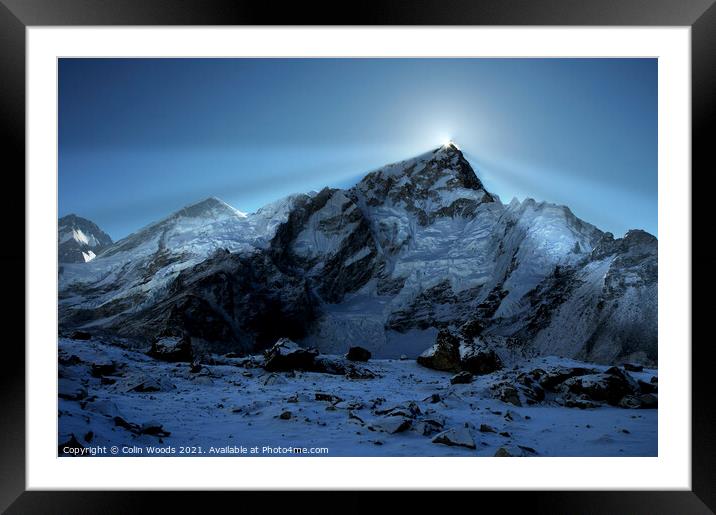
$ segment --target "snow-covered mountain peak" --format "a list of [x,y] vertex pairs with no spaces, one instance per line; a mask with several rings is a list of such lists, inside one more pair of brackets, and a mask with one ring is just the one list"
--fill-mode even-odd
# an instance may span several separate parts
[[223,216],[237,216],[243,218],[247,217],[246,213],[239,211],[214,195],[203,200],[187,206],[174,213],[173,217],[208,218],[215,218]]
[[112,239],[94,223],[87,219],[78,216],[73,213],[59,219],[58,224],[58,258],[61,263],[71,263],[75,262],[82,263],[90,261],[101,251],[112,244]]
[[369,174],[353,188],[360,202],[367,209],[385,207],[389,209],[397,208],[416,215],[419,225],[428,225],[437,218],[459,214],[473,214],[479,205],[496,201],[494,197],[486,190],[460,149],[451,142],[408,160],[388,165]]

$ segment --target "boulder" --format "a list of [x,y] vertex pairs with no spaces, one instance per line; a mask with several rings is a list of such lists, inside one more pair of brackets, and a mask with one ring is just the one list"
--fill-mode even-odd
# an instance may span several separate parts
[[284,377],[280,375],[275,373],[271,373],[264,376],[260,379],[261,384],[265,386],[270,386],[282,384],[287,384],[288,382]]
[[640,379],[637,382],[640,391],[645,394],[652,393],[657,393],[658,389],[658,385],[654,382],[647,382]]
[[345,374],[346,378],[351,379],[357,380],[368,379],[374,379],[377,375],[367,368],[351,366]]
[[417,403],[410,401],[406,403],[395,405],[383,409],[375,410],[375,414],[379,415],[394,416],[400,416],[408,418],[413,418],[421,414],[421,411]]
[[105,363],[92,363],[91,368],[91,373],[92,377],[99,378],[105,376],[117,375],[118,371],[117,363],[113,362],[107,362]]
[[316,392],[315,395],[315,400],[320,401],[327,401],[333,403],[337,403],[342,401],[343,399],[335,395],[327,393],[320,392]]
[[658,398],[655,394],[647,393],[649,394],[631,395],[627,395],[622,398],[619,403],[619,407],[630,409],[658,409]]
[[77,330],[78,331],[74,331],[71,335],[70,338],[74,340],[89,340],[91,339],[91,335],[89,332]]
[[568,379],[584,375],[597,373],[595,370],[581,367],[558,367],[548,371],[548,372],[541,374],[538,380],[541,387],[547,390],[556,391],[558,386]]
[[304,349],[288,338],[281,338],[269,349],[265,353],[265,361],[264,368],[268,371],[312,370],[315,368],[315,359],[318,353],[315,349]]
[[625,395],[630,395],[638,392],[638,386],[634,380],[625,372],[615,367],[612,367],[604,373],[590,374],[570,378],[563,382],[560,388],[566,393],[582,394],[594,401],[604,401],[612,405],[617,405]]
[[450,382],[452,384],[468,384],[472,382],[473,376],[471,372],[463,371],[451,377]]
[[638,396],[640,403],[641,403],[640,408],[643,409],[658,409],[658,397],[654,394],[648,393],[644,394]]
[[160,336],[154,341],[147,355],[163,361],[172,362],[184,362],[191,363],[193,360],[193,352],[190,338],[186,335],[181,336]]
[[175,388],[174,384],[170,380],[165,377],[153,377],[142,375],[138,375],[128,379],[126,383],[127,387],[126,392],[133,392],[145,393],[156,392],[164,392],[169,391]]
[[431,418],[427,418],[413,424],[413,429],[423,436],[429,436],[433,434],[437,433],[443,430],[445,422]]
[[170,435],[170,432],[164,430],[162,424],[158,422],[154,421],[149,421],[142,424],[139,428],[139,433],[144,434],[161,437],[165,437]]
[[121,414],[116,404],[112,401],[108,399],[98,399],[87,403],[85,409],[111,418],[122,415]]
[[501,447],[495,452],[494,457],[513,457],[514,455],[509,452],[506,448],[502,447]]
[[558,399],[558,402],[566,407],[571,408],[586,409],[597,408],[601,405],[590,400],[588,396],[581,394],[576,395],[574,394],[566,394],[560,399]]
[[462,369],[476,375],[488,374],[503,368],[502,362],[496,352],[483,344],[478,340],[471,342],[464,342],[459,346],[460,364]]
[[448,330],[443,329],[438,332],[435,344],[418,356],[417,363],[427,368],[438,370],[456,372],[460,370],[460,350],[459,352],[460,343],[459,339]]
[[432,439],[432,443],[448,445],[449,446],[459,446],[471,449],[475,449],[476,445],[470,432],[469,429],[463,426],[457,426],[459,427],[452,428],[442,432],[437,435]]
[[513,445],[515,446],[501,447],[495,452],[494,457],[525,457],[536,456],[537,454],[536,450],[530,447],[526,446],[518,445]]
[[528,404],[533,404],[541,402],[545,399],[545,391],[540,385],[537,379],[535,379],[534,375],[530,373],[521,373],[516,377],[516,382],[522,392],[525,396]]
[[504,382],[493,386],[493,390],[496,398],[497,398],[503,402],[511,404],[518,407],[522,406],[518,390],[512,385],[508,383]]
[[353,361],[357,361],[364,362],[368,361],[371,357],[371,352],[364,348],[357,346],[353,346],[355,347],[350,347],[346,355],[346,359]]
[[292,414],[290,411],[286,410],[281,413],[278,418],[282,420],[288,420],[292,418]]
[[373,426],[387,433],[393,434],[409,430],[412,424],[411,419],[401,416],[395,415],[397,416],[389,416],[373,424]]
[[334,375],[343,375],[347,374],[352,365],[345,362],[343,358],[337,358],[321,356],[316,356],[310,369],[312,371]]

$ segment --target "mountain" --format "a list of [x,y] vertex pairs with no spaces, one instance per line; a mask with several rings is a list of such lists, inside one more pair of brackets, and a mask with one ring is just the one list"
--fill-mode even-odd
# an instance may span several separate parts
[[283,335],[328,352],[340,352],[352,345],[362,345],[382,357],[415,356],[434,343],[438,329],[478,328],[507,356],[518,358],[549,354],[605,363],[629,360],[654,364],[657,359],[657,239],[642,231],[631,231],[619,240],[576,217],[567,207],[529,200],[506,203],[487,191],[458,147],[451,143],[419,156],[372,171],[351,189],[326,189],[310,195],[295,195],[246,216],[214,198],[191,206],[112,245],[87,266],[67,267],[60,279],[60,320],[62,328],[92,328],[144,342],[159,334],[189,333],[195,345],[212,350],[259,350]]
[[91,261],[103,250],[112,244],[112,238],[91,221],[73,214],[58,219],[58,257],[60,263],[83,263]]

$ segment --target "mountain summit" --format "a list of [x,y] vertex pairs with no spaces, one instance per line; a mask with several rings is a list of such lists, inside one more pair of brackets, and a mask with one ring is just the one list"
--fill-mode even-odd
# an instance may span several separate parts
[[112,244],[112,238],[91,221],[73,214],[58,219],[58,258],[60,263],[84,263],[92,260],[104,249]]
[[504,204],[486,189],[460,149],[451,142],[421,155],[371,172],[350,189],[327,189],[308,195],[294,195],[245,216],[214,198],[186,208],[113,245],[89,264],[65,267],[60,277],[60,318],[63,329],[88,327],[135,339],[141,346],[159,334],[187,334],[198,349],[255,351],[285,336],[328,352],[339,352],[358,344],[381,356],[417,355],[433,344],[440,329],[477,328],[507,360],[549,354],[607,363],[628,360],[654,364],[657,358],[657,238],[637,230],[619,240],[577,217],[566,207],[527,199]]

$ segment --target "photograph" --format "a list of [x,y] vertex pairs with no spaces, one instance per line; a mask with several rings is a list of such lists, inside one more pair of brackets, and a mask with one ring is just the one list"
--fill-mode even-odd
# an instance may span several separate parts
[[659,182],[659,58],[286,57],[182,58],[58,57],[57,64],[57,457],[402,457],[658,457],[658,210]]

